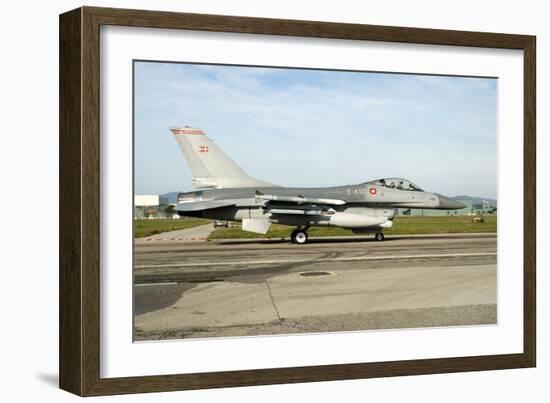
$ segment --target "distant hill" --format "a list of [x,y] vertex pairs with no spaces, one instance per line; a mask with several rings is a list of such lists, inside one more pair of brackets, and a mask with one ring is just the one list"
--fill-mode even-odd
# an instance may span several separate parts
[[473,204],[480,204],[483,202],[487,202],[493,204],[497,204],[497,200],[493,199],[478,197],[469,196],[465,195],[458,195],[456,196],[450,197],[451,199],[458,200],[468,200],[472,201]]
[[[481,204],[483,201],[495,204],[497,203],[497,200],[493,199],[484,198],[480,197],[476,197],[464,195],[457,195],[459,196],[450,197],[451,199],[458,200],[471,200],[473,204]],[[176,204],[177,202],[177,197],[180,192],[171,192],[163,194],[160,196],[167,198],[169,203],[172,204]]]

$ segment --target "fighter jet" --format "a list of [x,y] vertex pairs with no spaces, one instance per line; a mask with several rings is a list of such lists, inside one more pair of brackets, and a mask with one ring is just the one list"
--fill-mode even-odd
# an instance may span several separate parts
[[242,230],[266,234],[272,222],[295,227],[291,234],[291,241],[296,244],[306,244],[308,240],[307,230],[311,227],[340,227],[350,229],[355,233],[372,233],[377,241],[384,241],[383,230],[392,227],[397,208],[416,209],[438,209],[449,210],[465,208],[463,204],[440,195],[424,191],[412,182],[402,178],[386,178],[373,180],[358,184],[331,187],[301,188],[284,187],[250,177],[200,129],[187,126],[170,128],[186,159],[192,174],[192,183],[198,190],[179,194],[175,210],[180,216],[201,217],[216,220],[241,222]]

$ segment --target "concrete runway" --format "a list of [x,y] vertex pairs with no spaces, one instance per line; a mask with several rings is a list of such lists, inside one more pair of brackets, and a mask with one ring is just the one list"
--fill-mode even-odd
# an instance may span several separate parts
[[387,236],[384,242],[371,241],[372,237],[314,238],[306,245],[293,245],[287,241],[245,240],[205,242],[160,242],[135,244],[134,283],[135,340],[252,335],[444,326],[495,324],[497,319],[496,298],[496,234],[460,234],[455,235]]

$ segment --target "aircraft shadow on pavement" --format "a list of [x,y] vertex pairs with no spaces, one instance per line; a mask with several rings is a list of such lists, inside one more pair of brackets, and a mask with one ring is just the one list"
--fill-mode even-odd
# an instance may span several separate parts
[[[264,239],[232,240],[218,241],[218,243],[228,245],[258,244],[291,244],[292,242],[289,237],[288,239]],[[308,244],[333,243],[342,243],[365,242],[377,242],[371,237],[351,237],[349,238],[310,238],[307,243]],[[395,240],[400,238],[393,238],[390,240]],[[384,242],[388,241],[387,238]]]
[[[426,234],[428,235],[406,236],[387,236],[381,243],[403,240],[412,240],[416,239],[421,240],[450,239],[461,239],[468,238],[468,234],[439,234],[435,235]],[[378,242],[371,236],[359,236],[355,237],[348,237],[336,238],[328,237],[324,238],[320,237],[313,237],[308,240],[308,244],[339,243]],[[290,239],[282,238],[284,239],[277,238],[279,239],[250,239],[228,240],[217,240],[216,242],[220,244],[229,245],[262,244],[288,244],[292,243]]]

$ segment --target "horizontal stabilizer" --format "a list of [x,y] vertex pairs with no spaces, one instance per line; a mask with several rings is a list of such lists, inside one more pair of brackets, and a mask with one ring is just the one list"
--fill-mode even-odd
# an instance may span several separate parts
[[347,203],[343,200],[324,198],[316,198],[306,197],[298,195],[297,196],[277,195],[267,195],[260,192],[256,191],[255,197],[260,200],[275,201],[290,202],[300,204],[314,204],[337,205],[343,205]]

